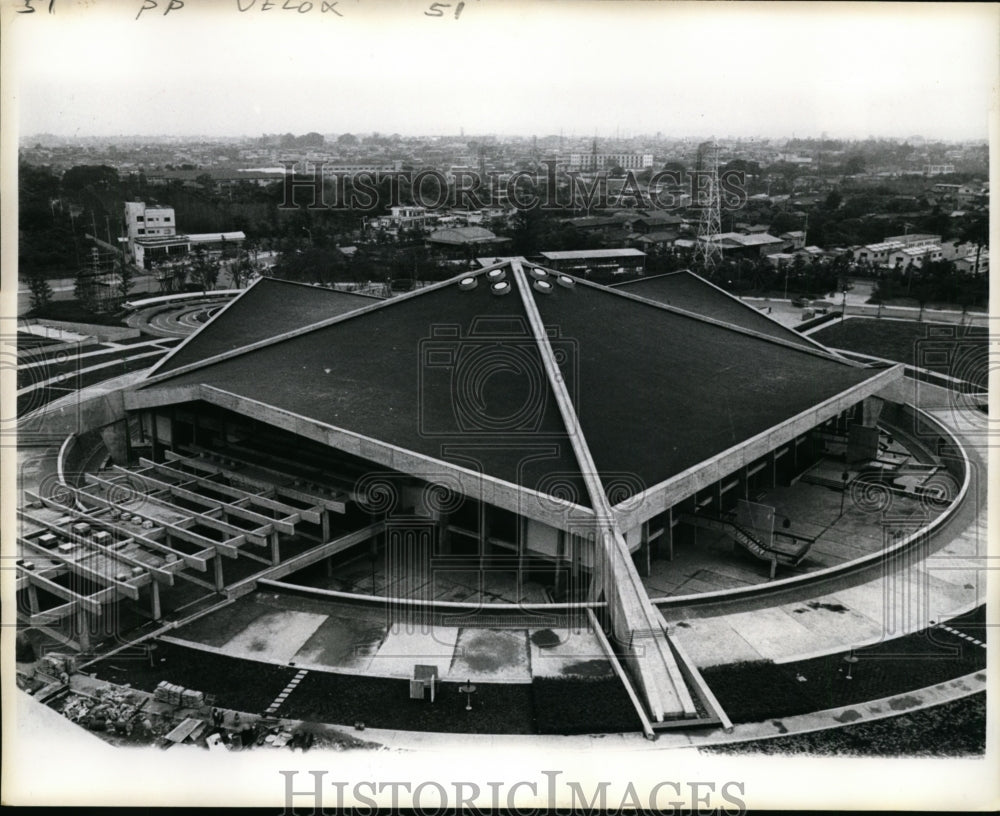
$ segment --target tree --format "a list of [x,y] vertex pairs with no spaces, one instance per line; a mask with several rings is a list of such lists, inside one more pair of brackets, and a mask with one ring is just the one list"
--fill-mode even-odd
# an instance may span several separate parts
[[232,283],[235,288],[243,288],[255,271],[254,266],[250,259],[249,255],[241,249],[238,253],[237,257],[229,264],[228,269]]
[[973,271],[974,275],[978,276],[980,271],[980,264],[981,254],[983,247],[988,245],[989,239],[989,221],[987,212],[976,216],[961,232],[960,237],[963,242],[967,242],[975,244],[976,248],[976,255],[975,266]]
[[831,211],[837,210],[840,206],[843,200],[842,194],[837,190],[831,190],[824,202],[824,209]]
[[118,292],[123,302],[127,299],[134,283],[134,271],[132,266],[123,256],[119,255],[114,262],[114,278],[117,283]]
[[33,312],[37,312],[45,308],[51,301],[53,296],[53,292],[47,278],[41,272],[35,271],[28,275],[28,283],[30,299],[30,307]]
[[199,246],[192,252],[189,262],[189,270],[191,278],[200,285],[205,292],[215,288],[220,270],[220,264],[218,260],[209,256],[204,247]]

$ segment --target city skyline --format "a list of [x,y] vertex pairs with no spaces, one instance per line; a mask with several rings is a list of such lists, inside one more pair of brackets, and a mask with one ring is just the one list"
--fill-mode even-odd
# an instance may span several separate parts
[[997,68],[996,13],[990,6],[783,6],[643,3],[517,4],[465,3],[459,19],[427,16],[428,4],[345,3],[340,17],[314,9],[308,14],[261,12],[249,1],[205,4],[164,15],[160,8],[138,13],[145,3],[70,9],[64,16],[16,15],[8,29],[11,81],[4,93],[17,98],[17,133],[107,137],[146,134],[239,138],[280,132],[541,135],[612,138],[618,133],[663,134],[671,138],[820,137],[848,139],[924,137],[931,140],[963,141],[987,138]]

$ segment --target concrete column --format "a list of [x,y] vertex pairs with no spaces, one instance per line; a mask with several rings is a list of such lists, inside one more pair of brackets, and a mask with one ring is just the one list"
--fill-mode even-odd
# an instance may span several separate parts
[[225,588],[222,563],[222,556],[217,552],[214,558],[213,558],[215,589],[220,592]]
[[151,610],[153,619],[159,621],[162,616],[159,583],[155,580],[151,580]]
[[90,614],[81,608],[76,611],[75,620],[79,643],[81,651],[85,652],[90,650],[91,641],[90,636]]
[[651,573],[651,558],[649,538],[649,522],[645,521],[641,526],[640,564],[643,577],[648,577]]
[[270,536],[271,560],[272,565],[277,565],[280,561],[280,547],[279,534],[277,531],[273,531]]
[[480,566],[490,554],[491,548],[490,549],[489,538],[491,533],[490,526],[490,509],[485,503],[481,505],[480,555]]
[[329,556],[324,559],[326,576],[328,578],[333,576],[333,556]]
[[777,460],[776,451],[772,450],[769,454],[770,460],[771,488],[774,489],[777,485]]
[[743,498],[745,501],[749,501],[749,466],[745,465],[740,469],[740,476]]
[[559,597],[565,591],[566,579],[566,568],[572,569],[571,565],[567,560],[567,544],[568,534],[562,530],[558,530],[557,557],[555,563],[555,575],[554,579],[555,587],[555,594]]
[[869,427],[876,425],[880,416],[884,404],[883,400],[877,397],[866,397],[862,403],[862,424]]
[[123,420],[106,426],[100,429],[101,438],[111,455],[114,462],[123,466],[128,464],[127,422]]
[[519,529],[518,533],[517,548],[517,574],[518,586],[520,587],[523,582],[523,568],[525,552],[527,547],[528,523],[528,519],[520,516],[518,525]]
[[674,555],[673,523],[673,511],[671,507],[667,512],[667,520],[663,535],[667,550],[668,561],[673,561]]
[[29,582],[27,588],[28,601],[30,614],[33,615],[37,614],[40,610],[40,606],[37,589],[35,585]]
[[450,534],[448,528],[450,516],[445,513],[441,513],[437,522],[439,545],[439,552],[442,554],[451,554],[450,541]]
[[[321,543],[327,543],[330,539],[330,510],[326,509],[322,509],[320,514],[321,516]],[[372,523],[375,523],[376,519],[372,515]]]
[[159,442],[157,423],[157,415],[156,411],[150,411],[148,415],[151,421],[151,439],[152,457],[155,462],[162,462],[162,448]]

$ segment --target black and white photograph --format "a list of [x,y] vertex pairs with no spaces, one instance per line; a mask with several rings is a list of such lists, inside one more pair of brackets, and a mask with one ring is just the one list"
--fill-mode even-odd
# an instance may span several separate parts
[[988,399],[1000,338],[990,287],[990,188],[1000,124],[1000,6],[956,3],[743,3],[610,0],[0,0],[2,227],[2,558],[3,805],[261,805],[278,814],[394,810],[745,813],[749,808],[993,810],[1000,806],[996,718],[998,537],[988,528],[995,420]]

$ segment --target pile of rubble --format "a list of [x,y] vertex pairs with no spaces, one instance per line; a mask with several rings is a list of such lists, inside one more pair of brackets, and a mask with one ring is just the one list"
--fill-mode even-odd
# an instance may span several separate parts
[[128,687],[104,686],[95,690],[94,696],[71,693],[62,707],[62,713],[72,721],[95,731],[111,731],[118,734],[131,735],[138,726],[148,732],[152,732],[153,726],[148,717],[143,716],[143,711],[150,699],[136,693]]

